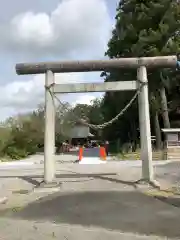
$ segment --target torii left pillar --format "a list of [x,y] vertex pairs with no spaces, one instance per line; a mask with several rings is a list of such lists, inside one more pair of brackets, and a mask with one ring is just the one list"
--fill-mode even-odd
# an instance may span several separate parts
[[44,182],[45,184],[49,184],[54,183],[55,179],[55,107],[53,97],[48,89],[48,87],[54,84],[54,74],[51,70],[47,70],[45,77],[45,84],[46,88],[45,91],[45,123],[44,142]]

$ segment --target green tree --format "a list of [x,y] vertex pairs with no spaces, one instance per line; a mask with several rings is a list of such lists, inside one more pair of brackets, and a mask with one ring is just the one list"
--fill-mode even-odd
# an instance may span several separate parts
[[[116,24],[112,33],[112,37],[109,42],[106,54],[109,58],[126,57],[134,57],[151,56],[172,54],[176,54],[180,49],[180,39],[179,35],[180,23],[180,5],[179,1],[167,0],[145,0],[141,1],[137,0],[121,0],[117,9]],[[161,106],[161,112],[165,128],[170,126],[169,122],[167,102],[167,78],[171,76],[173,70],[169,69],[148,70],[149,89],[151,93],[155,92],[159,94]],[[109,118],[119,111],[123,103],[132,96],[131,92],[126,94],[122,93],[117,93],[109,94],[109,93],[105,95],[104,108],[108,109],[106,112]],[[122,123],[123,119],[119,120],[116,124],[124,133],[127,142],[128,138],[127,129],[131,129],[132,122],[136,122],[138,113],[134,111],[136,109],[135,104],[126,115],[126,122]],[[106,77],[106,81],[129,80],[136,79],[136,71],[133,70],[129,71],[122,69],[122,70],[110,72]],[[111,132],[112,128],[109,132]]]

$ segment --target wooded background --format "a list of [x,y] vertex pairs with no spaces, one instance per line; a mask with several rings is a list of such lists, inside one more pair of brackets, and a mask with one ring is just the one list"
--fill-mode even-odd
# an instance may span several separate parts
[[[168,55],[177,55],[180,51],[180,0],[146,0],[142,1],[136,0],[121,0],[117,9],[115,18],[116,24],[112,32],[112,36],[108,43],[105,55],[110,58],[129,57],[142,57]],[[180,70],[178,68],[174,69],[158,69],[148,70],[149,91],[149,95],[152,135],[156,135],[156,149],[162,149],[162,139],[161,128],[180,127]],[[33,112],[8,119],[1,124],[0,133],[0,152],[2,158],[4,156],[9,158],[18,159],[37,152],[43,146],[44,136],[44,107],[39,105],[39,108]],[[119,113],[133,96],[134,92],[115,92],[111,93],[106,93],[103,99],[96,99],[91,106],[85,105],[78,105],[73,108],[67,103],[56,109],[56,146],[67,138],[67,131],[75,122],[73,112],[78,116],[88,119],[89,123],[100,124],[109,120]],[[101,138],[109,140],[114,151],[119,151],[124,144],[131,144],[135,152],[139,142],[139,131],[138,106],[136,101],[127,112],[114,123],[101,131],[96,131],[92,130],[91,132]],[[104,72],[101,75],[105,82],[112,81],[126,81],[136,79],[136,70],[130,70],[126,71],[122,69],[108,73]]]

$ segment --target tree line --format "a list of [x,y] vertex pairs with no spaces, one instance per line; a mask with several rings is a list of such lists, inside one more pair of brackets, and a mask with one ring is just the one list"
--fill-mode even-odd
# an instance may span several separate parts
[[[44,151],[44,124],[45,108],[43,104],[40,104],[37,109],[32,112],[16,115],[18,116],[8,118],[6,121],[1,123],[0,128],[0,156],[1,161],[7,161],[13,159],[19,159],[24,158],[35,153]],[[89,119],[93,119],[93,123],[98,123],[100,118],[99,117],[99,111],[100,101],[96,100],[90,105],[80,104],[73,107],[68,103],[62,103],[61,105],[57,105],[55,109],[56,114],[55,117],[55,143],[56,147],[59,147],[61,143],[67,140],[70,140],[70,131],[73,126],[81,119],[86,119],[89,123]]]

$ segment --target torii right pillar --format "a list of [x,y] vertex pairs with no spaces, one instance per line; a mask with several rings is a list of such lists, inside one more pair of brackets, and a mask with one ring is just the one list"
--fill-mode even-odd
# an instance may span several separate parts
[[154,180],[153,168],[152,161],[152,152],[151,135],[150,122],[149,103],[148,90],[148,86],[147,71],[145,66],[142,66],[137,69],[137,78],[140,84],[142,84],[140,92],[138,97],[139,107],[139,119],[140,133],[140,137],[141,153],[140,155],[142,163],[142,179],[149,182],[153,182]]

